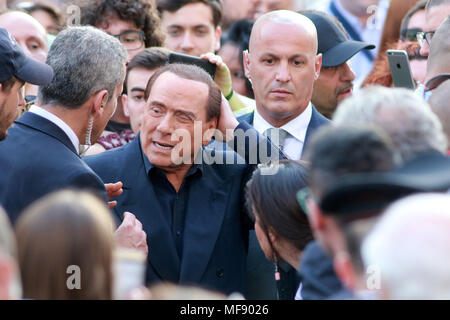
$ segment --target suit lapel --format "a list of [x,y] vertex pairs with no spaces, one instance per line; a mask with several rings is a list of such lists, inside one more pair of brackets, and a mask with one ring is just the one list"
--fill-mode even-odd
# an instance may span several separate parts
[[[190,201],[196,200],[190,203],[190,209],[186,212],[185,223],[183,253],[180,278],[182,282],[190,282],[199,283],[205,271],[220,233],[226,209],[229,194],[223,186],[225,182],[222,178],[215,174],[208,165],[204,165],[203,177],[190,186],[189,195]],[[202,152],[204,156],[207,156],[206,152]]]
[[124,212],[128,211],[136,215],[137,219],[142,223],[144,230],[147,234],[147,242],[149,250],[148,259],[155,272],[161,279],[177,283],[179,279],[180,262],[174,242],[171,236],[171,232],[163,216],[164,212],[161,210],[154,191],[153,185],[145,171],[143,156],[140,146],[140,136],[138,135],[133,142],[131,142],[127,151],[127,157],[123,166],[126,171],[122,174],[124,186],[123,187],[124,191],[115,210],[121,219]]
[[38,115],[31,112],[26,112],[19,118],[15,122],[42,132],[53,137],[61,142],[73,152],[79,156],[73,144],[65,132],[60,128],[52,122]]
[[321,115],[316,109],[312,104],[312,112],[311,119],[308,125],[305,137],[305,141],[303,147],[302,155],[302,159],[308,144],[311,137],[318,128],[323,125],[329,122],[331,122],[330,121]]

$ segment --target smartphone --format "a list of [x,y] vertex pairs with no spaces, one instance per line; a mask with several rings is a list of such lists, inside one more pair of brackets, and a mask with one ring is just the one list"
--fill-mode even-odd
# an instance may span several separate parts
[[185,55],[187,54],[173,53],[172,52],[168,54],[168,62],[169,64],[176,63],[195,65],[203,69],[204,70],[214,79],[214,77],[216,69],[216,65],[211,63],[208,61],[195,56]]
[[113,294],[113,298],[117,300],[130,299],[130,292],[134,289],[144,287],[145,285],[146,257],[144,253],[136,249],[116,248],[113,255],[114,259],[113,261],[114,273]]
[[407,52],[403,50],[387,50],[387,55],[389,63],[391,74],[393,79],[394,87],[400,87],[415,90],[415,83],[413,79],[409,63]]

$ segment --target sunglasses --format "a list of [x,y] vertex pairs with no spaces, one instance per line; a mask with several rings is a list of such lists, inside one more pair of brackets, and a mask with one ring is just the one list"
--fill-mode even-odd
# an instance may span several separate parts
[[424,41],[425,39],[429,46],[431,46],[431,41],[434,35],[435,31],[430,31],[426,32],[419,32],[416,34],[417,40],[420,46],[423,47],[424,43]]
[[431,91],[435,89],[445,81],[450,79],[450,74],[440,74],[430,79],[430,80],[426,82],[425,87],[426,87],[426,91]]

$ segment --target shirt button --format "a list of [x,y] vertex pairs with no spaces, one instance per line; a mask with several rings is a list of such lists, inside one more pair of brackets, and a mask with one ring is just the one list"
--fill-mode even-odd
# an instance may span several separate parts
[[218,276],[219,278],[223,277],[224,273],[224,270],[222,268],[218,268],[216,271],[217,278]]
[[176,231],[176,234],[178,237],[181,236],[181,231],[177,230],[179,231]]

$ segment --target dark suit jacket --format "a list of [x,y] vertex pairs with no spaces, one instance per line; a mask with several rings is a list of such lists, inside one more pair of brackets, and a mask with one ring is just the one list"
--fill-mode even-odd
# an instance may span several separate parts
[[9,129],[7,138],[0,143],[0,166],[2,170],[0,177],[0,203],[6,210],[13,224],[23,209],[35,200],[55,190],[71,187],[76,188],[85,188],[99,194],[106,200],[106,194],[104,186],[101,180],[80,158],[68,136],[56,125],[44,118],[31,112],[28,112],[15,121],[14,126]]
[[[303,155],[305,152],[306,148],[309,143],[311,137],[315,131],[316,130],[321,126],[330,123],[330,120],[325,117],[317,111],[317,110],[313,105],[312,107],[312,112],[311,119],[306,132],[305,140],[303,148]],[[240,122],[245,121],[251,125],[253,125],[254,116],[254,112],[253,112],[246,114],[239,117],[238,120]]]
[[[118,203],[114,210],[120,220],[125,211],[131,212],[140,220],[147,235],[147,241],[149,249],[147,269],[147,280],[149,284],[163,280],[183,284],[193,284],[227,293],[236,292],[244,292],[244,277],[249,225],[244,203],[244,194],[243,189],[254,167],[244,164],[225,165],[221,164],[202,164],[202,177],[189,184],[189,196],[187,202],[182,255],[181,260],[178,256],[172,233],[164,216],[171,213],[162,211],[156,198],[153,182],[146,173],[139,135],[134,141],[120,148],[111,150],[98,155],[87,157],[86,161],[105,183],[122,181],[124,193],[116,199]],[[203,155],[204,159],[211,158],[211,153],[231,152],[204,148]]]
[[[300,280],[295,269],[284,263],[279,269],[281,275],[281,279],[277,284],[274,279],[274,267],[273,263],[267,260],[258,242],[254,231],[251,231],[249,237],[249,250],[247,262],[246,281],[246,295],[247,299],[271,299],[290,300],[294,299],[298,286]],[[304,153],[311,137],[316,130],[321,126],[331,122],[318,112],[313,105],[311,119],[307,129],[303,151]],[[253,125],[254,116],[254,112],[238,117],[238,121],[245,121]]]

